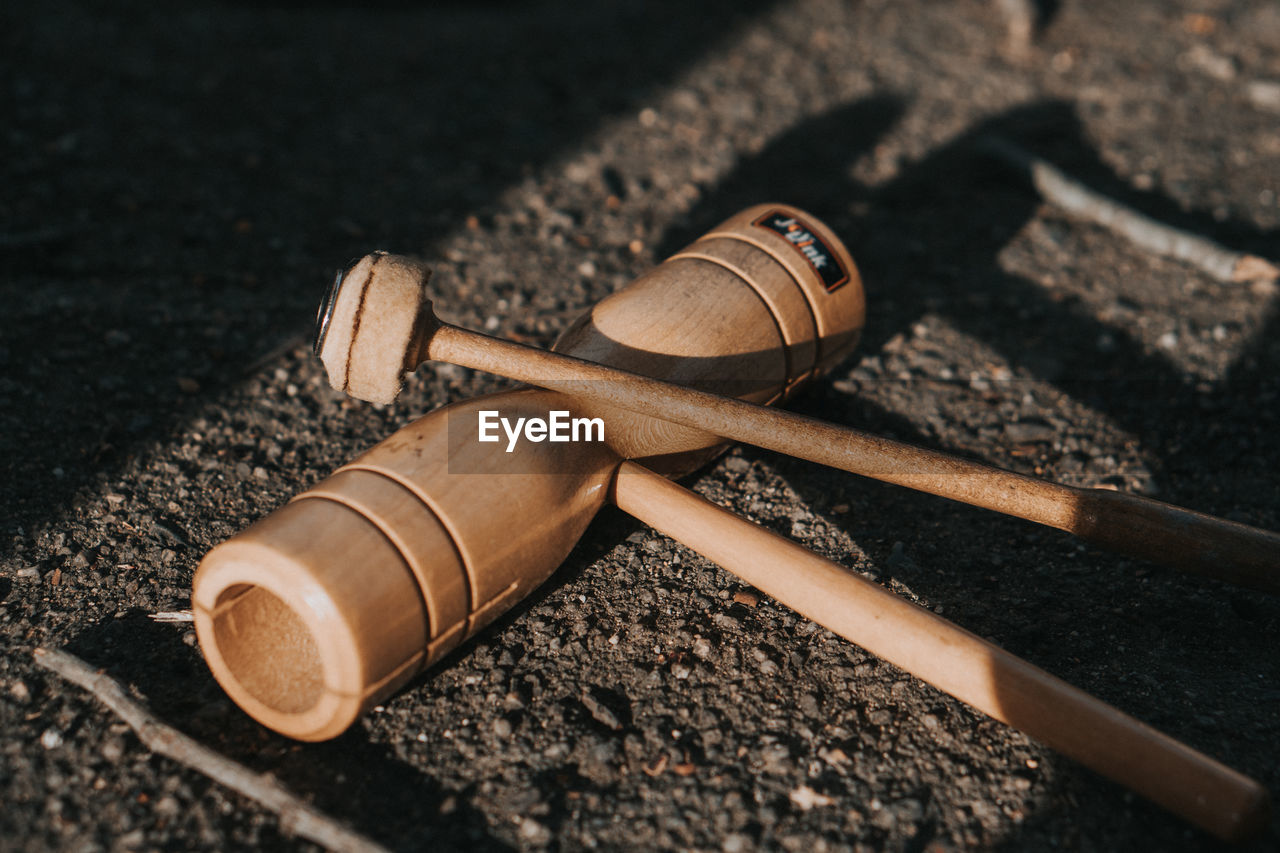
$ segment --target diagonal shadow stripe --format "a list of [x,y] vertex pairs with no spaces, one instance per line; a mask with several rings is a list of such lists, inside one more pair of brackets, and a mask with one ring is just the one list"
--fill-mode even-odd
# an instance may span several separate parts
[[5,92],[12,133],[5,135],[6,229],[19,238],[0,246],[1,291],[9,308],[0,318],[0,502],[12,527],[31,527],[57,515],[77,491],[102,479],[207,406],[273,355],[285,354],[314,311],[315,287],[334,260],[364,253],[373,239],[401,249],[426,251],[530,170],[546,163],[608,118],[629,110],[771,2],[680,4],[520,4],[494,16],[489,3],[473,8],[402,3],[209,3],[192,1],[159,8],[146,3],[114,4],[108,14],[85,8],[32,7],[7,14],[6,50],[19,77]]
[[[729,175],[691,219],[692,226],[668,234],[666,247],[682,245],[698,229],[737,208],[745,198],[776,191],[830,223],[850,244],[868,287],[868,330],[860,351],[874,351],[916,322],[924,310],[941,314],[958,329],[992,347],[1007,360],[1101,411],[1121,428],[1134,433],[1162,469],[1182,472],[1212,450],[1196,439],[1206,431],[1177,413],[1228,406],[1228,401],[1275,393],[1262,388],[1245,395],[1231,395],[1221,383],[1207,398],[1181,367],[1146,347],[1127,330],[1101,320],[1077,299],[1054,297],[1036,283],[1003,270],[996,257],[1018,231],[1038,214],[1040,200],[978,154],[975,142],[995,133],[1051,150],[1054,160],[1089,176],[1094,185],[1111,191],[1120,181],[1097,179],[1105,170],[1084,138],[1071,105],[1050,101],[1010,110],[973,127],[881,187],[868,188],[851,179],[840,179],[867,140],[902,111],[898,100],[882,96],[836,109],[794,127]],[[1199,228],[1244,249],[1264,246],[1272,236],[1242,221],[1215,223],[1205,214],[1180,212],[1173,201],[1148,192],[1143,208],[1151,215]],[[1271,384],[1259,360],[1273,350],[1265,329],[1228,372],[1232,389]],[[841,422],[866,422],[868,402],[830,403],[816,415]],[[1165,497],[1213,512],[1239,508],[1203,500],[1200,488],[1173,486]],[[1215,432],[1230,431],[1236,441],[1260,441],[1258,418],[1240,417],[1234,430],[1219,419]],[[897,434],[911,442],[946,449],[899,418],[883,413],[898,424]],[[1261,523],[1278,508],[1272,504],[1258,508]],[[1103,351],[1095,343],[1105,336],[1110,345]],[[1121,244],[1117,251],[1137,252]]]

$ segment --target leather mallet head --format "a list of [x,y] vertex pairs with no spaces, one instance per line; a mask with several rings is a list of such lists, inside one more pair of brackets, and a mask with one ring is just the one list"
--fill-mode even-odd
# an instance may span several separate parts
[[317,317],[314,351],[324,364],[331,386],[363,400],[386,405],[394,401],[401,389],[404,374],[418,366],[427,341],[440,325],[432,310],[426,287],[431,271],[424,263],[412,258],[376,252],[361,259],[335,279]]

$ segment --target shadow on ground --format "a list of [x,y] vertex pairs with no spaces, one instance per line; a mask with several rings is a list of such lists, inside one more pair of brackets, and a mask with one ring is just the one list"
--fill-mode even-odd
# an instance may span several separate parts
[[[875,354],[930,312],[993,349],[1014,367],[1097,411],[1138,441],[1149,457],[1164,500],[1275,529],[1280,507],[1263,451],[1277,424],[1280,316],[1272,306],[1261,327],[1218,379],[1205,384],[1076,298],[1005,271],[998,258],[1013,237],[1039,215],[1041,203],[1028,186],[982,155],[977,143],[989,135],[1001,135],[1054,161],[1090,185],[1156,217],[1241,250],[1265,254],[1276,238],[1242,221],[1219,221],[1204,212],[1183,210],[1167,196],[1134,191],[1104,166],[1084,138],[1071,105],[1051,101],[1015,109],[983,122],[881,186],[836,179],[892,125],[903,106],[891,95],[851,103],[794,127],[729,175],[683,227],[666,234],[664,249],[673,251],[746,204],[766,197],[807,208],[845,238],[868,286],[868,331],[859,352]],[[1082,548],[1068,535],[784,458],[771,463],[803,499],[855,539],[887,581],[934,601],[947,601],[947,616],[1185,741],[1267,782],[1270,765],[1249,747],[1248,717],[1223,698],[1197,717],[1195,703],[1169,703],[1162,689],[1217,695],[1221,660],[1255,658],[1276,642],[1280,611],[1267,596],[1173,573]],[[947,452],[957,452],[954,433],[920,429],[916,411],[896,411],[862,396],[834,391],[828,381],[811,388],[795,405],[808,414]],[[1011,828],[1003,843],[1019,849],[1052,829],[1052,821],[1037,818]],[[1217,626],[1246,613],[1261,634],[1244,637]],[[858,505],[853,517],[825,512],[845,496]],[[1140,801],[1131,805],[1139,826],[1160,811]],[[990,561],[951,558],[973,552],[975,542],[984,542]],[[1107,808],[1105,793],[1072,791]],[[918,560],[902,555],[902,540],[912,543]],[[1028,608],[1042,616],[1034,620],[1009,615]],[[1115,237],[1116,253],[1137,252]],[[1269,692],[1261,687],[1251,701],[1266,702]]]
[[220,391],[303,341],[328,265],[375,247],[422,252],[491,203],[498,194],[612,116],[625,112],[769,3],[517,4],[498,17],[486,9],[400,3],[214,3],[191,0],[177,5],[115,4],[108,15],[73,7],[53,17],[17,17],[6,38],[16,81],[5,93],[12,132],[6,137],[5,180],[14,189],[0,248],[1,292],[10,308],[0,320],[0,454],[5,459],[0,495],[13,525],[33,526],[56,514],[79,488],[127,464],[140,447],[168,435],[175,423],[217,400]]
[[194,647],[183,643],[175,626],[156,623],[136,609],[122,617],[81,632],[66,648],[141,693],[158,718],[257,772],[269,774],[310,804],[392,849],[413,850],[440,844],[445,849],[505,850],[510,848],[492,836],[483,814],[470,805],[467,791],[452,792],[396,755],[394,747],[373,742],[360,725],[333,741],[304,745],[266,730],[237,709],[223,693]]
[[[927,312],[940,314],[962,331],[992,347],[1011,363],[1095,408],[1135,436],[1169,472],[1206,467],[1206,460],[1232,459],[1230,444],[1256,441],[1259,414],[1252,403],[1273,374],[1275,315],[1212,390],[1197,389],[1194,379],[1162,355],[1151,353],[1125,330],[1102,321],[1070,294],[1058,294],[1000,268],[998,254],[1041,207],[1033,191],[980,153],[976,143],[993,134],[1011,139],[1060,163],[1091,186],[1125,200],[1152,215],[1241,250],[1263,253],[1276,236],[1237,220],[1221,222],[1204,213],[1183,211],[1175,202],[1156,193],[1137,193],[1106,169],[1083,138],[1072,107],[1064,102],[1045,102],[1009,111],[980,124],[885,185],[870,188],[840,176],[887,131],[904,107],[899,98],[885,95],[854,102],[795,126],[729,175],[691,216],[689,224],[665,235],[662,254],[671,253],[745,205],[770,197],[808,209],[846,238],[868,287],[868,327],[858,353],[876,352]],[[948,447],[910,425],[908,420],[854,397],[829,393],[825,386],[800,401],[812,413],[835,422],[857,424],[940,450]],[[1266,494],[1267,471],[1243,466],[1227,487],[1242,495]],[[1179,487],[1171,476],[1169,499],[1196,503],[1197,492]],[[1111,343],[1103,350],[1096,342],[1104,336]],[[1212,422],[1194,413],[1213,412]],[[1280,509],[1274,501],[1262,514]]]

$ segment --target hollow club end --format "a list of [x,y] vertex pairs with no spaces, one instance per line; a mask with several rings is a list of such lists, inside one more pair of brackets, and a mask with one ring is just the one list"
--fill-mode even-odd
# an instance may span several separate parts
[[314,349],[324,365],[333,388],[363,400],[386,405],[394,401],[401,390],[404,373],[416,367],[431,335],[439,325],[426,292],[431,270],[418,259],[378,251],[362,258],[335,279],[321,305],[317,318]]

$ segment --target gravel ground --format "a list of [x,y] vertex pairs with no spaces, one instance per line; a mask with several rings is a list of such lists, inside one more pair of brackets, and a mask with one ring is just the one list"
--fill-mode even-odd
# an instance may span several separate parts
[[[305,848],[268,811],[149,751],[96,701],[32,664],[36,645],[63,645],[143,693],[161,717],[394,849],[1202,849],[1212,838],[804,620],[688,551],[613,511],[603,512],[559,573],[534,597],[332,743],[303,746],[266,731],[241,713],[212,681],[189,626],[155,623],[148,614],[187,607],[191,576],[203,553],[421,412],[502,384],[458,368],[423,369],[392,408],[354,403],[329,390],[305,338],[332,268],[374,247],[422,253],[436,262],[435,292],[448,319],[546,345],[580,312],[740,206],[773,198],[807,207],[847,238],[869,287],[869,328],[861,349],[796,404],[807,413],[1072,484],[1112,486],[1280,530],[1280,339],[1274,290],[1225,285],[1063,216],[977,154],[974,139],[997,131],[1148,213],[1258,254],[1280,254],[1280,7],[1267,0],[1061,3],[1026,57],[1007,56],[997,4],[982,2],[341,3],[115,2],[9,4],[0,14],[4,53],[0,454],[0,848],[30,850]],[[1280,606],[1274,599],[1099,552],[1062,534],[740,447],[690,481],[703,494],[848,565],[1280,791]],[[1280,846],[1276,821],[1252,850]]]

